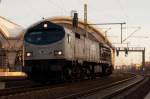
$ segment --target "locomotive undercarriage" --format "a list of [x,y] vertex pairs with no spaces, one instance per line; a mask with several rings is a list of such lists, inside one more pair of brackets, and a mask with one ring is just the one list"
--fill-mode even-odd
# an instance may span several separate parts
[[[25,61],[25,66],[24,70],[27,74],[29,79],[35,80],[38,81],[46,82],[47,81],[70,81],[74,80],[89,79],[94,79],[96,77],[105,76],[111,74],[112,70],[112,66],[108,66],[108,64],[104,64],[92,62],[84,62],[80,63],[77,61],[70,61],[62,59],[63,60],[37,60],[31,61],[29,60]],[[100,70],[99,70],[95,68],[96,66],[99,67]]]

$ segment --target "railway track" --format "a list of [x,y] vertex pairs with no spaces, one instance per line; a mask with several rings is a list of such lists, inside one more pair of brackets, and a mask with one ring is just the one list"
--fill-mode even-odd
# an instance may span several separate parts
[[[88,96],[91,96],[95,94],[99,91],[101,91],[108,88],[114,87],[121,84],[126,83],[130,81],[132,81],[138,77],[134,75],[126,76],[125,75],[127,74],[122,74],[122,76],[117,74],[116,73],[116,78],[114,75],[110,77],[104,78],[98,79],[100,78],[98,78],[94,80],[85,80],[80,82],[70,83],[61,84],[53,85],[44,85],[46,86],[39,85],[27,87],[21,87],[10,89],[0,90],[0,99],[35,99],[35,98],[38,99],[70,99],[83,98],[92,99]],[[106,97],[111,96],[109,95],[103,95]]]
[[[117,97],[115,96],[119,95],[123,92],[126,91],[131,88],[140,83],[144,81],[144,78],[141,76],[137,76],[134,78],[128,79],[125,81],[118,82],[117,84],[109,85],[111,86],[107,85],[109,86],[105,86],[102,88],[103,87],[98,88],[96,88],[100,90],[96,92],[98,93],[93,93],[94,91],[89,95],[84,96],[83,95],[81,99],[98,99],[96,98],[101,99],[114,99],[112,98],[117,99],[113,97]],[[118,99],[120,99],[119,97]]]

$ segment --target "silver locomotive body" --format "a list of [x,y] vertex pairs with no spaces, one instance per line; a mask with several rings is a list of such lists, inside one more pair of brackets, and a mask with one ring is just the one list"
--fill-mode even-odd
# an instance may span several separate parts
[[78,79],[83,78],[83,75],[87,77],[95,77],[95,75],[105,74],[109,74],[112,72],[112,68],[111,51],[109,47],[103,44],[101,44],[98,41],[87,38],[76,31],[73,31],[65,27],[57,25],[48,21],[44,21],[28,29],[24,37],[24,70],[28,75],[29,78],[36,80],[47,80],[68,79]]

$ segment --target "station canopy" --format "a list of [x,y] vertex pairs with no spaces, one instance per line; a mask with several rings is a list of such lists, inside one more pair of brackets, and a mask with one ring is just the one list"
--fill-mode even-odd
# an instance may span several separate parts
[[10,38],[14,38],[19,37],[22,31],[23,31],[23,27],[21,27],[21,26],[14,23],[10,21],[5,18],[0,16],[0,35],[1,35],[6,38],[9,39]]

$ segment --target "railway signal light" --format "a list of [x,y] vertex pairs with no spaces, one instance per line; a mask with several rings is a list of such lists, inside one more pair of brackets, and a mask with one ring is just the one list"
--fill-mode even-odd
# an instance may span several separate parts
[[120,48],[116,48],[116,56],[120,56],[119,55]]
[[119,56],[119,50],[116,50],[116,55]]
[[125,48],[125,56],[129,55],[128,54],[128,48]]

